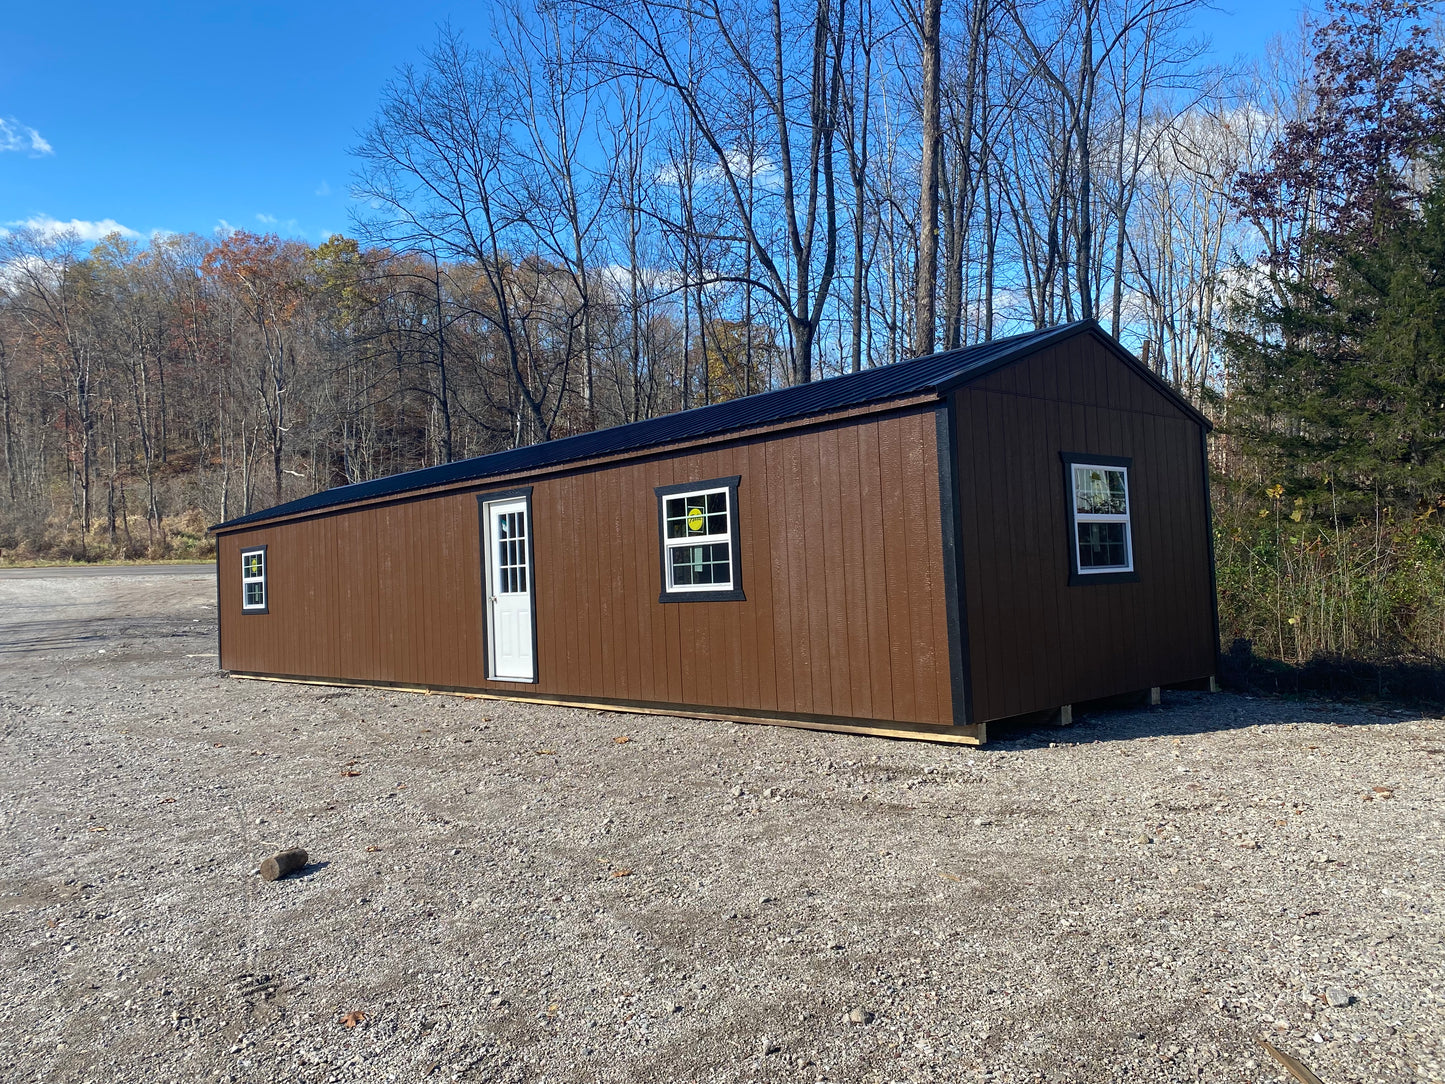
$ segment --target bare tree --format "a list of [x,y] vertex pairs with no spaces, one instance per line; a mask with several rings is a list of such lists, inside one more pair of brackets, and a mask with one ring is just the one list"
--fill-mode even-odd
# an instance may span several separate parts
[[920,174],[917,259],[913,353],[921,355],[932,353],[935,347],[937,316],[939,195],[943,148],[940,82],[942,57],[941,34],[942,0],[921,0],[917,5],[908,0],[901,0],[900,4],[917,38],[921,77],[919,107],[921,123],[919,159]]
[[472,261],[479,271],[486,304],[475,312],[496,328],[520,409],[514,442],[525,443],[527,422],[540,440],[549,439],[555,411],[546,410],[547,382],[538,383],[536,361],[527,351],[512,242],[524,216],[510,198],[517,160],[511,132],[517,113],[514,89],[488,58],[468,45],[448,26],[425,56],[425,69],[406,68],[385,88],[380,113],[355,150],[362,164],[356,192],[374,211],[357,221],[367,235],[402,249],[445,252],[449,257]]
[[597,426],[594,380],[595,308],[592,255],[610,194],[606,170],[595,176],[581,161],[584,133],[598,107],[590,75],[582,61],[588,28],[582,23],[578,9],[551,3],[526,10],[514,2],[507,12],[507,43],[513,82],[519,94],[518,120],[526,134],[527,204],[520,212],[540,247],[567,272],[579,304],[582,396],[588,429]]
[[[968,292],[965,281],[973,246],[973,227],[981,185],[987,173],[989,123],[990,119],[987,94],[991,0],[972,0],[960,45],[954,52],[953,76],[945,81],[941,93],[948,122],[946,143],[952,153],[941,153],[940,181],[947,197],[943,200],[944,229],[943,318],[945,350],[962,346],[966,339]],[[995,236],[985,221],[985,245]]]
[[656,369],[647,363],[651,353],[645,346],[645,332],[652,306],[652,274],[647,259],[647,230],[652,219],[647,212],[647,192],[651,186],[649,168],[653,106],[648,93],[649,81],[636,76],[615,81],[615,110],[606,130],[612,170],[610,188],[616,199],[616,218],[620,220],[622,237],[619,245],[625,255],[626,291],[623,303],[626,314],[626,377],[616,381],[624,420],[631,421],[651,416],[658,392]]
[[[837,266],[838,224],[834,155],[842,82],[839,36],[840,12],[831,0],[818,0],[786,13],[781,0],[771,0],[760,6],[711,0],[675,4],[644,0],[604,8],[593,0],[580,0],[604,17],[615,33],[610,51],[593,59],[616,74],[651,79],[675,96],[709,151],[719,183],[730,200],[742,236],[757,261],[758,273],[749,282],[770,297],[785,314],[790,335],[790,381],[800,383],[812,380],[816,339]],[[746,84],[755,93],[771,123],[769,173],[776,178],[777,196],[762,208],[748,198],[749,176],[760,164],[739,155],[728,105],[738,86]],[[709,36],[701,52],[713,61],[700,80],[690,71],[681,43],[688,41],[688,31]],[[801,56],[790,48],[798,36],[809,43]],[[779,244],[769,234],[774,222],[783,236]]]
[[98,411],[97,369],[98,349],[93,311],[95,298],[89,268],[83,264],[80,238],[71,230],[49,236],[34,229],[19,229],[0,238],[0,258],[7,270],[7,292],[16,311],[40,344],[40,349],[60,377],[58,395],[62,402],[70,480],[79,522],[81,550],[85,552],[91,527],[94,445]]
[[0,425],[3,425],[4,447],[6,466],[7,496],[12,503],[18,499],[18,472],[14,409],[14,392],[12,388],[11,357],[6,348],[4,337],[0,337]]
[[853,199],[849,227],[852,244],[850,307],[850,368],[856,372],[862,368],[867,334],[869,287],[868,244],[871,221],[877,220],[870,212],[873,167],[872,120],[874,83],[879,76],[879,50],[896,28],[876,24],[872,0],[856,0],[853,18],[844,39],[846,60],[840,117]]

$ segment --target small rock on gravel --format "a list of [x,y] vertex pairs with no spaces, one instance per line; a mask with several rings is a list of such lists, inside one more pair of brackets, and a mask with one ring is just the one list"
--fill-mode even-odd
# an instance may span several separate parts
[[304,868],[308,860],[307,852],[300,848],[293,848],[278,853],[262,862],[259,869],[260,877],[266,881],[273,881]]
[[1352,999],[1350,994],[1344,989],[1340,987],[1328,987],[1325,992],[1325,998],[1328,1004],[1332,1007],[1338,1008],[1348,1006]]
[[852,1023],[858,1025],[865,1025],[871,1023],[875,1018],[874,1013],[861,1007],[855,1007],[848,1012],[848,1020]]

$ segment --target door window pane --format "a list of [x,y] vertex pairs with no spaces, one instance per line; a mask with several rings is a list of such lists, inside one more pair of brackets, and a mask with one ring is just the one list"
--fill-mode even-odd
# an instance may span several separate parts
[[518,594],[527,592],[527,565],[528,561],[525,512],[506,512],[495,516],[496,550],[496,561],[495,590],[500,594]]

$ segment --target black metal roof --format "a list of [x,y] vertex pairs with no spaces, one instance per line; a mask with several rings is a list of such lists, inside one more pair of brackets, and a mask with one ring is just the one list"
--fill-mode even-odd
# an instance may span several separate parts
[[942,390],[1033,352],[1059,339],[1099,327],[1094,320],[1086,320],[876,368],[758,394],[654,418],[464,460],[333,488],[230,520],[211,529],[225,530],[270,519],[450,484],[529,471],[759,426]]

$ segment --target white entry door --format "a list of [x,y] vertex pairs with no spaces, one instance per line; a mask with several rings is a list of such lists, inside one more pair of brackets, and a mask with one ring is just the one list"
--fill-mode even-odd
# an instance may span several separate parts
[[533,592],[530,540],[529,503],[526,497],[485,503],[488,630],[489,675],[492,679],[530,682],[535,681]]

